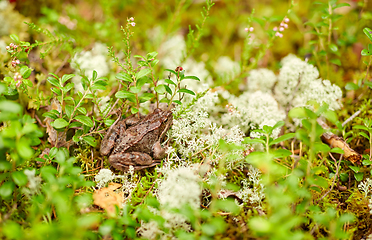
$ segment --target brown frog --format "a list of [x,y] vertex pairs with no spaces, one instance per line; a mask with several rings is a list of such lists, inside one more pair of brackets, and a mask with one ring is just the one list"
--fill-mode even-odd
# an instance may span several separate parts
[[[115,168],[122,171],[127,171],[129,166],[133,166],[135,170],[138,170],[154,166],[161,163],[161,159],[165,157],[165,149],[161,147],[161,143],[166,133],[172,124],[173,117],[171,111],[167,110],[162,110],[157,108],[153,112],[142,119],[129,118],[119,121],[110,127],[101,143],[100,150],[101,155],[109,155],[109,163]],[[132,125],[127,128],[130,123]]]

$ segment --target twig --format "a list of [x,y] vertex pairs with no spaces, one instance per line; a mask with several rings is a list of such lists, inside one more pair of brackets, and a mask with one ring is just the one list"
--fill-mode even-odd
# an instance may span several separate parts
[[333,180],[331,188],[315,203],[317,204],[323,199],[332,191],[335,184],[335,182],[338,177],[339,170],[342,158],[343,158],[343,154],[341,154],[338,164],[337,163],[336,159],[335,159],[331,153],[328,154],[332,157],[331,158],[335,161],[335,164],[337,164],[336,172]]
[[[155,180],[148,191],[147,191],[140,204],[141,205],[142,205],[145,199],[154,186],[156,182],[156,180]],[[159,173],[157,177],[158,179],[160,177],[162,173]]]
[[[359,164],[362,158],[362,156],[351,148],[350,147],[345,141],[343,138],[338,136],[334,134],[330,131],[326,131],[328,132],[323,133],[321,137],[323,141],[332,147],[336,147],[340,148],[344,150],[344,156],[346,160]],[[328,130],[330,129],[328,125],[322,120],[318,117],[317,121],[323,129]]]
[[[343,127],[348,123],[351,121],[361,113],[366,107],[366,105],[364,106],[356,112],[346,120],[342,123],[342,127]],[[372,99],[369,101],[372,102]]]

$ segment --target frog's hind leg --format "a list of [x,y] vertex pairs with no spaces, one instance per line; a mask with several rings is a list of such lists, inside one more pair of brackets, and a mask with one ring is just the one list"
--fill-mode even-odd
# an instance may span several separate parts
[[109,154],[114,146],[117,140],[119,135],[122,134],[123,131],[125,131],[125,124],[123,121],[119,121],[118,124],[112,125],[108,130],[105,136],[101,142],[100,149],[100,154],[104,156]]
[[146,168],[154,166],[160,163],[162,161],[154,160],[153,160],[151,156],[145,153],[139,152],[131,152],[127,153],[120,153],[114,154],[109,157],[109,163],[115,168],[122,171],[127,171],[129,167],[129,166],[133,166],[135,170],[143,169]]

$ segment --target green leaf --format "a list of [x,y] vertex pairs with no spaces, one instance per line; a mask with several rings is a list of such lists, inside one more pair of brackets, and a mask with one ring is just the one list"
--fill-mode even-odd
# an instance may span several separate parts
[[12,101],[7,100],[3,100],[1,101],[0,102],[0,111],[8,112],[13,113],[20,113],[22,112],[22,108],[21,105]]
[[23,171],[14,171],[16,172],[12,172],[12,178],[17,185],[21,187],[22,186],[26,185],[28,181],[27,177],[24,173]]
[[240,210],[239,206],[237,205],[233,199],[227,199],[223,200],[217,200],[216,205],[217,208],[226,212],[230,212],[234,214],[238,214]]
[[342,64],[340,60],[341,59],[331,59],[330,62],[338,66],[341,66]]
[[12,181],[7,181],[1,185],[0,188],[0,196],[3,196],[1,197],[6,198],[12,195],[15,185],[14,184]]
[[359,136],[360,135],[369,140],[370,140],[370,137],[364,132],[359,132]]
[[151,70],[147,68],[141,70],[135,74],[136,79],[139,79],[149,74],[150,72],[151,74]]
[[329,47],[330,51],[334,53],[338,51],[338,49],[337,45],[333,44],[330,44]]
[[74,86],[74,83],[70,82],[71,83],[66,84],[66,86],[62,88],[62,90],[65,94],[66,93],[71,90]]
[[107,127],[110,127],[115,121],[116,120],[110,119],[106,119],[105,118],[104,123]]
[[53,127],[57,129],[60,129],[65,127],[68,126],[69,123],[64,119],[63,118],[60,118],[56,119],[53,123]]
[[72,138],[75,143],[79,142],[80,141],[79,136],[78,138],[75,134],[73,137],[74,138]]
[[51,88],[51,91],[55,93],[57,96],[61,96],[62,94],[61,90],[58,88]]
[[0,161],[0,171],[10,170],[12,167],[12,165],[7,161]]
[[370,81],[366,81],[364,84],[370,88],[372,89],[372,82]]
[[161,84],[160,84],[154,88],[155,91],[160,94],[164,94],[166,91],[166,87],[165,86],[167,85]]
[[302,107],[297,107],[293,108],[289,111],[288,116],[292,118],[306,118],[307,116],[307,114],[304,108]]
[[278,144],[279,143],[295,137],[295,133],[288,133],[286,134],[281,136],[277,138],[269,143],[270,146],[276,144]]
[[363,31],[372,43],[372,30],[366,27],[366,28],[363,29]]
[[53,119],[57,119],[58,117],[58,115],[53,112],[47,112],[45,113],[41,116],[46,117]]
[[179,105],[183,105],[182,104],[179,100],[175,100],[171,101]]
[[368,56],[372,55],[372,52],[366,49],[362,49],[361,54],[363,56]]
[[152,93],[146,93],[142,94],[139,98],[139,99],[141,103],[144,102],[145,102],[154,98],[156,96]]
[[135,114],[140,110],[134,107],[133,108],[132,106],[131,111],[132,114]]
[[32,73],[32,69],[31,69],[26,66],[22,66],[20,69],[20,72],[22,76],[24,79],[28,78],[31,74]]
[[125,98],[123,99],[134,97],[136,96],[131,92],[124,90],[122,90],[118,92],[115,94],[116,99],[117,98]]
[[345,89],[348,90],[355,90],[359,89],[359,86],[357,84],[350,82],[349,82],[345,85]]
[[265,141],[262,139],[257,138],[253,139],[249,138],[251,137],[248,137],[244,138],[244,139],[242,143],[245,144],[249,144],[260,143],[265,144]]
[[340,176],[341,181],[344,182],[345,182],[349,180],[349,175],[346,173],[341,173]]
[[351,169],[356,173],[358,173],[360,170],[360,168],[356,166],[349,166],[350,170]]
[[329,146],[323,143],[319,143],[317,141],[314,145],[314,150],[317,152],[329,152],[331,150]]
[[172,73],[175,75],[177,75],[177,74],[174,70],[168,69],[166,69],[164,70]]
[[368,166],[372,164],[372,161],[368,160],[363,160],[362,163],[364,166]]
[[176,86],[176,82],[175,84],[172,80],[168,79],[163,80],[166,82],[164,83],[170,84]]
[[99,82],[94,83],[92,87],[91,88],[92,91],[99,90],[104,90],[102,91],[106,90],[106,85],[107,85],[104,81],[104,84],[101,83],[101,81]]
[[98,75],[96,71],[97,70],[93,70],[92,79],[93,81],[97,79]]
[[19,36],[15,34],[11,34],[9,37],[16,43],[19,43],[20,41],[19,37],[17,37]]
[[131,88],[130,86],[130,92],[131,92],[135,94],[140,92],[141,91],[141,87],[136,86],[132,86]]
[[65,111],[68,118],[71,119],[74,108],[74,107],[70,105],[66,105],[65,107]]
[[196,95],[194,92],[188,89],[180,89],[176,92],[186,93],[192,95]]
[[88,88],[89,84],[89,79],[85,76],[84,75],[81,79],[81,83],[83,87],[83,88],[85,92]]
[[338,4],[334,7],[332,8],[335,9],[342,7],[349,6],[350,8],[350,4],[346,3],[340,3]]
[[84,115],[88,114],[87,113],[87,110],[83,107],[78,107],[77,110]]
[[85,142],[87,142],[90,146],[95,147],[97,146],[97,142],[95,138],[91,136],[86,136],[82,137]]
[[362,172],[358,172],[360,173],[354,173],[354,176],[357,181],[362,181],[363,179],[364,173]]
[[126,82],[133,82],[133,80],[131,76],[131,75],[128,74],[124,72],[121,72],[117,74],[116,77],[117,79],[122,80]]
[[284,149],[277,149],[271,152],[271,153],[274,159],[275,158],[282,158],[292,155],[292,152],[290,150]]
[[333,148],[329,151],[333,153],[344,154],[344,150],[340,148],[336,147],[337,148]]
[[61,79],[63,84],[67,81],[75,76],[75,74],[66,74],[64,75],[63,75]]
[[48,82],[54,86],[58,87],[60,88],[61,86],[59,82],[58,78],[56,78],[53,76],[49,76],[47,79]]
[[369,130],[366,126],[360,125],[356,125],[352,127],[354,128],[352,129],[359,129],[367,131],[369,131]]
[[324,188],[328,188],[328,182],[324,177],[318,176],[314,176],[313,181],[311,181],[311,184],[315,184],[316,185]]
[[93,127],[93,122],[89,117],[82,115],[78,115],[74,117],[74,119],[89,127],[89,128]]
[[[255,232],[260,233],[266,234],[270,233],[273,229],[274,226],[273,226],[269,220],[264,218],[265,217],[252,217],[249,222],[248,224],[249,224],[250,229],[254,229]],[[276,225],[275,228],[277,227]]]
[[33,156],[34,152],[34,151],[31,147],[29,142],[25,137],[21,137],[16,143],[16,148],[18,153],[21,157],[25,159],[29,159]]
[[190,79],[200,81],[200,79],[198,77],[194,76],[184,76],[184,78],[183,76],[181,80],[188,79]]
[[169,93],[171,95],[172,95],[172,91],[170,87],[167,85],[165,85],[165,88],[168,94]]

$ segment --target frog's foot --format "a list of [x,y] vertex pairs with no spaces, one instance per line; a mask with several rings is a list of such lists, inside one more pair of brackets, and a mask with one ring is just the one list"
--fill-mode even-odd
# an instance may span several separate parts
[[151,156],[145,153],[139,152],[131,152],[129,153],[120,153],[114,154],[109,157],[109,163],[115,168],[122,171],[127,171],[129,168],[129,166],[133,166],[135,170],[138,170],[150,167],[152,167],[162,162],[158,160],[153,160]]

